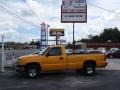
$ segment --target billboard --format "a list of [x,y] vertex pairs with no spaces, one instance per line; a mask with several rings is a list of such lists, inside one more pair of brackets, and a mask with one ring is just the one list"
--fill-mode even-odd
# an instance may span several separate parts
[[87,5],[86,0],[62,0],[61,11],[61,22],[65,23],[68,22],[68,23],[71,22],[69,23],[74,22],[78,22],[83,23],[87,22]]
[[49,35],[52,36],[64,36],[64,29],[60,29],[54,28],[55,29],[50,29]]
[[41,25],[41,38],[40,43],[41,41],[40,50],[41,50],[47,47],[46,36],[46,24],[43,22]]

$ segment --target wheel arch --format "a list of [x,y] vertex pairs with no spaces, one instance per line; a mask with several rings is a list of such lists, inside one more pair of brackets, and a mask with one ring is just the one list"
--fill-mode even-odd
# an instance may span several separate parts
[[87,60],[83,63],[83,67],[87,64],[91,64],[95,65],[96,68],[96,61],[94,60]]
[[30,66],[36,66],[40,69],[38,70],[41,70],[41,65],[39,63],[35,62],[30,62],[32,63],[27,63],[24,68],[25,68],[25,71],[27,67]]

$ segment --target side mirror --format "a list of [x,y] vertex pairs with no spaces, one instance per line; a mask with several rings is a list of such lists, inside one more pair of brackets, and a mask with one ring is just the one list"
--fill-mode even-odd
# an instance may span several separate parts
[[50,55],[48,53],[44,56],[48,57]]

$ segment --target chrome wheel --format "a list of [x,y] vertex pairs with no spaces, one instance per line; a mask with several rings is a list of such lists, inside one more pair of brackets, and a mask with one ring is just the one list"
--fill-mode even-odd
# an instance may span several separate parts
[[89,76],[92,76],[95,72],[95,65],[93,64],[88,63],[88,65],[87,63],[84,67],[84,71],[83,69],[84,73],[85,74]]
[[39,68],[38,70],[37,66],[28,66],[26,70],[26,75],[30,78],[36,78],[39,74]]
[[88,75],[92,75],[94,71],[94,68],[90,66],[89,65],[86,69],[86,74]]

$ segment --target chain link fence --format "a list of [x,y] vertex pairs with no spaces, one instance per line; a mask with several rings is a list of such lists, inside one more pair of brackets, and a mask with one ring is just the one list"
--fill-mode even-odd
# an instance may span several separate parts
[[[5,50],[4,53],[4,63],[5,67],[13,67],[15,62],[16,62],[18,57],[31,54],[32,53],[38,51],[38,49],[34,49],[36,50]],[[2,65],[2,53],[0,50],[0,69]]]

